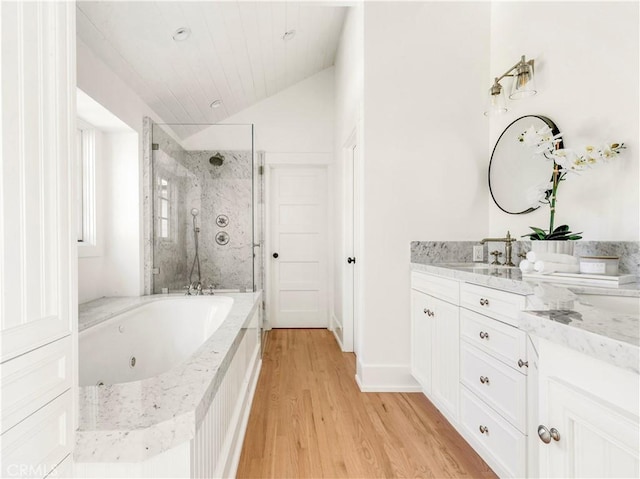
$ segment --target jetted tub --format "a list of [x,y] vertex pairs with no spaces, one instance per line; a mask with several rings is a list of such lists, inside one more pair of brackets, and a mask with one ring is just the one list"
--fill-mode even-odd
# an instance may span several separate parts
[[233,299],[229,297],[215,296],[190,296],[188,297],[170,297],[150,302],[116,316],[79,334],[79,378],[80,386],[107,385],[141,380],[160,375],[190,357],[217,329],[224,321],[233,305]]
[[79,318],[80,368],[79,409],[74,456],[77,477],[94,478],[121,477],[159,478],[234,477],[239,458],[252,400],[260,369],[260,349],[262,302],[261,291],[210,296],[158,295],[129,298],[102,298],[81,306]]

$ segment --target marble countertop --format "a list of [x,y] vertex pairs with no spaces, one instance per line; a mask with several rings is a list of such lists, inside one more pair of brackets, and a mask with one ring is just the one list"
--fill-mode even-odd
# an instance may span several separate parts
[[[78,462],[135,462],[142,461],[194,437],[197,426],[201,423],[217,391],[234,354],[245,334],[253,313],[259,306],[262,294],[258,293],[227,293],[219,295],[233,298],[234,302],[228,317],[220,327],[189,359],[158,376],[140,381],[102,386],[79,387],[79,422],[73,459]],[[106,298],[85,306],[81,314],[85,328],[143,303],[166,298],[166,294],[134,298],[114,298],[111,302]]]
[[[555,283],[546,283],[536,280],[523,280],[521,271],[517,268],[477,266],[467,263],[436,263],[427,264],[411,263],[412,271],[427,273],[524,295],[531,295],[529,305],[536,305],[536,310],[521,311],[518,318],[518,327],[530,334],[544,338],[640,374],[640,317],[636,314],[624,314],[594,307],[575,300],[575,295],[593,295],[622,296],[640,299],[640,288],[638,283],[623,284],[617,287],[602,287]],[[566,297],[569,306],[562,309],[548,308],[539,296],[545,293],[545,283],[559,298]]]

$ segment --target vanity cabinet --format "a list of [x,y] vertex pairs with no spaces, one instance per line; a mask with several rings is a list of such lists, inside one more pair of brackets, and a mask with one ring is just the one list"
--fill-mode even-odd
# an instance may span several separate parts
[[[539,308],[528,296],[429,274],[413,272],[411,277],[412,313],[412,372],[428,397],[499,477],[559,478],[586,477],[640,477],[640,375],[630,359],[637,358],[637,352],[624,348],[611,353],[612,362],[587,355],[599,342],[598,336],[588,331],[558,329],[560,337],[542,338],[518,328],[520,311]],[[625,367],[614,366],[617,357]],[[537,330],[549,334],[544,324]]]
[[537,445],[539,477],[640,477],[640,465],[639,380],[638,374],[612,365],[543,339],[539,343],[539,364],[537,410],[531,411],[537,420],[537,431],[532,431],[531,436]]
[[412,374],[422,387],[425,394],[452,423],[458,422],[459,387],[459,310],[458,306],[459,282],[418,273],[412,273],[412,333],[411,370]]

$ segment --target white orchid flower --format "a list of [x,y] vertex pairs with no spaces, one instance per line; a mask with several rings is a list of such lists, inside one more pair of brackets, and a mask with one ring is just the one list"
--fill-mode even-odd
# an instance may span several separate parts
[[571,149],[564,148],[552,151],[549,155],[552,160],[557,164],[567,171],[577,171],[571,167],[579,157],[576,152]]

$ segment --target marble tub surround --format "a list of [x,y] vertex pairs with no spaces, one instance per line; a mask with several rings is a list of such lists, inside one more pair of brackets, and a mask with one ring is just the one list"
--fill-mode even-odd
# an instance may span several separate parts
[[105,297],[84,303],[79,305],[79,317],[78,315],[79,333],[91,327],[101,323],[115,316],[131,310],[148,302],[162,298],[167,296],[161,296],[157,295],[155,296],[119,297]]
[[[431,274],[523,295],[527,295],[527,306],[531,311],[521,312],[518,321],[518,327],[533,335],[537,335],[605,361],[637,372],[639,368],[640,352],[640,320],[638,316],[621,314],[583,304],[576,298],[576,294],[590,294],[631,297],[640,300],[640,283],[621,284],[617,288],[548,283],[523,279],[520,269],[500,266],[475,265],[471,263],[455,263],[427,264],[411,263],[411,270]],[[554,309],[559,306],[564,309]]]
[[[202,422],[237,348],[245,334],[253,334],[247,328],[254,312],[260,307],[261,293],[231,293],[223,295],[233,298],[234,303],[227,319],[193,356],[181,364],[158,376],[140,381],[103,386],[79,387],[79,419],[74,457],[77,462],[135,462],[147,459],[193,438],[198,425]],[[111,301],[110,309],[107,299],[93,310],[93,318],[99,316],[99,310],[106,314],[117,307],[127,307],[132,304],[128,299],[119,298]],[[149,296],[140,298],[143,302],[160,300],[168,296]]]

